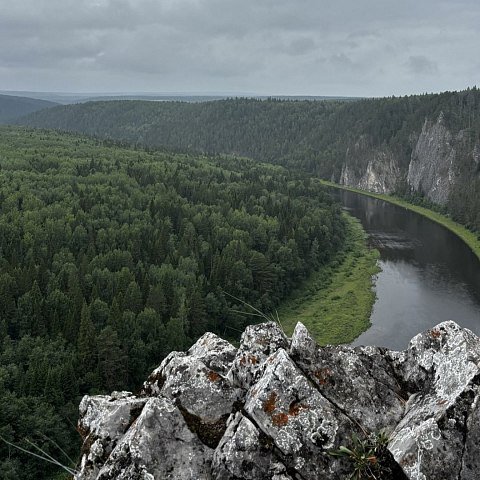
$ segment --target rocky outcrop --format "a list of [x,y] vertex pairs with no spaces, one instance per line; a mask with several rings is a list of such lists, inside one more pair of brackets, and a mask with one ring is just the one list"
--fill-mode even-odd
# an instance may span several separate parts
[[346,479],[354,472],[355,464],[342,446],[360,455],[362,448],[381,432],[385,441],[372,451],[367,448],[368,466],[382,479],[476,479],[480,470],[480,338],[452,322],[444,322],[412,339],[406,351],[398,352],[376,347],[319,347],[302,324],[298,324],[291,339],[286,337],[277,324],[269,323],[247,327],[238,349],[210,333],[205,334],[187,353],[174,352],[151,374],[139,395],[122,392],[106,396],[84,397],[80,407],[79,430],[85,440],[76,480],[139,479],[291,480]]
[[[387,149],[380,149],[370,147],[363,137],[352,147],[347,150],[346,161],[342,169],[339,183],[345,185],[377,193],[388,194],[393,193],[397,185],[401,178],[401,172],[397,161],[394,155]],[[366,164],[364,168],[353,168],[350,164],[358,165],[359,159],[361,164]]]
[[442,113],[434,124],[426,119],[417,142],[410,161],[407,178],[407,183],[414,191],[422,194],[435,203],[442,205],[447,204],[451,189],[455,181],[456,169],[456,149],[455,144],[462,141],[462,131],[455,138],[444,124],[444,118]]

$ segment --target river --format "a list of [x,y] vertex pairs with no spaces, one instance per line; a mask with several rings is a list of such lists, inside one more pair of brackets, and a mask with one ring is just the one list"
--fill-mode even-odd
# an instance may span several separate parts
[[374,345],[403,350],[414,335],[443,321],[452,320],[480,335],[480,262],[464,242],[446,228],[414,212],[378,199],[336,188],[332,193],[338,198],[348,212],[359,219],[369,236],[369,244],[379,250],[381,271],[376,278],[375,287],[377,296],[371,316],[372,326],[355,340],[352,345]]

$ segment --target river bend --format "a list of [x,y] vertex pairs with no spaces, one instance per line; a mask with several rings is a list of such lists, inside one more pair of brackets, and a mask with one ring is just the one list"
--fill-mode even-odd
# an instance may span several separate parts
[[376,345],[403,350],[414,335],[445,320],[452,320],[480,335],[480,261],[461,239],[444,227],[414,212],[378,199],[336,188],[333,194],[348,212],[359,219],[369,236],[369,244],[380,251],[380,262],[381,271],[376,278],[375,287],[377,296],[371,316],[372,327],[355,340],[352,345]]

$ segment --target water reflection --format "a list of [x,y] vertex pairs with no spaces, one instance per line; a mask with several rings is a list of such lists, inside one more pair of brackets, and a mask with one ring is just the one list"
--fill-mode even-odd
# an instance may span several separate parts
[[334,194],[351,214],[359,218],[368,234],[370,244],[379,250],[381,271],[376,282],[377,299],[372,312],[372,327],[352,344],[372,344],[402,350],[414,335],[442,321],[451,319],[480,335],[480,262],[465,244],[449,230],[409,210],[366,196],[341,190],[334,190]]

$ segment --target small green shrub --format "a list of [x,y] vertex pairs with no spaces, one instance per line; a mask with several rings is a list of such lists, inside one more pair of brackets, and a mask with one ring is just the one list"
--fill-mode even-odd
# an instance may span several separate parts
[[352,463],[353,472],[349,478],[359,480],[370,480],[390,478],[392,472],[389,466],[382,461],[387,451],[388,437],[382,432],[371,434],[362,440],[356,434],[352,435],[352,442],[350,447],[340,446],[338,450],[329,451],[329,455],[348,458]]

